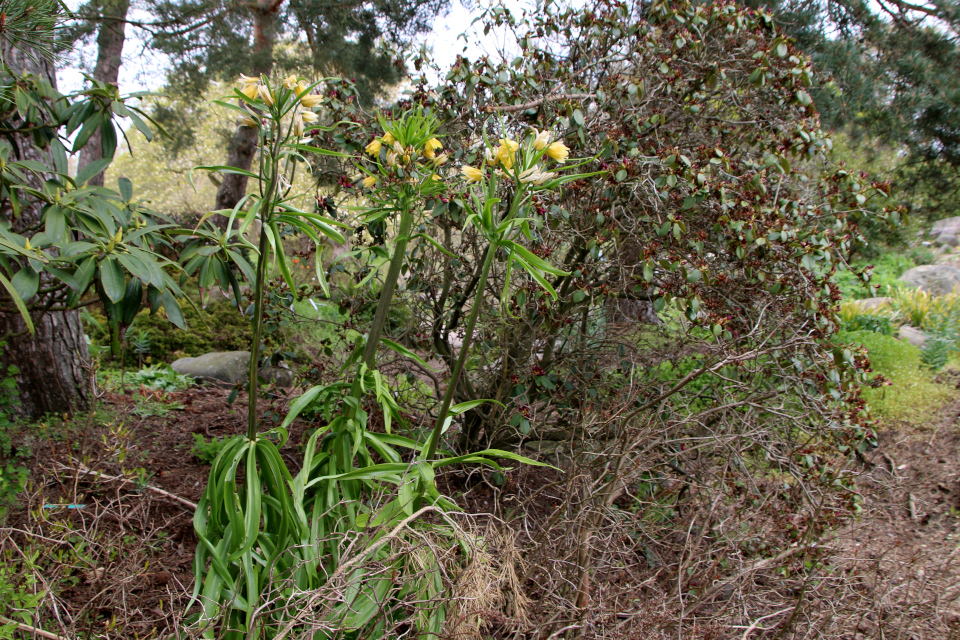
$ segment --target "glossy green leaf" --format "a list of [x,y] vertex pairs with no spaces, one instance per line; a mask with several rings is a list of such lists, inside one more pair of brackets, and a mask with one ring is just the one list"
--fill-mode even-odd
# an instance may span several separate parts
[[187,327],[180,305],[170,290],[166,289],[162,293],[163,301],[163,305],[167,316],[170,321],[179,328],[185,330]]
[[108,257],[100,262],[100,281],[105,294],[112,302],[117,303],[121,301],[124,295],[126,288],[126,282],[123,270],[117,260],[112,257]]
[[6,290],[10,296],[21,315],[30,334],[33,335],[35,330],[33,322],[25,304],[18,294],[12,283],[0,272],[0,283]]

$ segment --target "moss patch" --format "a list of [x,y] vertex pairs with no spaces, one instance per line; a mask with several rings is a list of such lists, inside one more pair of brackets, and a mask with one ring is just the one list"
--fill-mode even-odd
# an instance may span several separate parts
[[[171,362],[181,357],[196,356],[215,351],[249,350],[252,338],[252,333],[249,322],[235,307],[224,299],[210,304],[198,313],[191,305],[183,304],[183,309],[188,328],[182,331],[170,323],[162,312],[152,315],[146,310],[140,312],[127,333],[127,363],[136,362],[137,358],[130,347],[130,339],[144,332],[149,342],[149,350],[147,354],[152,362]],[[94,345],[109,345],[109,338],[106,331],[106,317],[98,310],[93,310],[84,325]]]
[[874,371],[890,379],[892,385],[875,389],[866,389],[864,395],[875,416],[909,423],[918,426],[931,419],[939,408],[958,397],[958,392],[950,385],[936,382],[933,373],[921,366],[920,350],[908,343],[883,334],[863,331],[841,333],[843,341],[863,345],[868,351]]

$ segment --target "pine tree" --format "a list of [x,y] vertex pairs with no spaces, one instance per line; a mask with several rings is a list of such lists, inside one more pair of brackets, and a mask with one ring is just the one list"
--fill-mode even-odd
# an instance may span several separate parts
[[955,0],[937,0],[915,3],[902,0],[825,0],[807,2],[800,0],[753,0],[749,3],[773,11],[777,21],[794,37],[801,48],[811,53],[825,80],[812,90],[825,124],[859,135],[877,136],[892,146],[910,151],[899,174],[900,188],[921,188],[939,194],[941,212],[932,212],[936,218],[952,213],[960,180],[960,51],[960,3]]

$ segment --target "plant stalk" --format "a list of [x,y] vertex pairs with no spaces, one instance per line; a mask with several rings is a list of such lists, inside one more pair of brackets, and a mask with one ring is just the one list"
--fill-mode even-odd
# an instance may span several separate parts
[[[412,227],[413,215],[409,205],[409,200],[404,197],[401,202],[401,218],[393,254],[379,299],[375,315],[370,328],[361,361],[366,364],[368,368],[374,368],[377,347],[388,316],[389,310],[403,263],[409,234]],[[350,394],[359,401],[362,393],[359,375],[354,381]],[[350,416],[355,418],[356,412],[356,407],[350,410]]]
[[[269,156],[270,164],[265,163],[263,150],[268,142],[261,128],[260,133],[261,150],[260,157],[260,166],[261,204],[266,203],[266,208],[261,210],[258,250],[259,254],[257,264],[254,303],[253,331],[250,361],[248,371],[248,440],[256,440],[258,432],[258,422],[257,409],[259,386],[259,358],[262,324],[263,301],[269,246],[266,227],[271,221],[274,208],[273,200],[278,184],[279,163],[277,159],[282,141],[279,131],[275,132],[272,148],[272,152]],[[264,170],[267,165],[271,167],[270,178],[266,194],[262,190]]]
[[445,422],[471,346],[474,329],[479,313],[482,304],[486,281],[498,247],[492,244],[486,254],[472,307],[465,330],[465,336],[441,406],[439,414],[429,441],[425,460],[432,460],[436,452],[443,426]]
[[401,211],[400,224],[392,258],[390,264],[378,302],[376,313],[371,327],[362,357],[362,361],[370,368],[374,368],[377,347],[388,316],[390,307],[403,264],[413,217],[408,199],[404,197],[401,201]]
[[259,357],[261,334],[263,298],[264,294],[264,282],[266,275],[268,241],[265,227],[263,221],[261,221],[259,244],[259,256],[257,266],[254,302],[254,311],[252,343],[248,374],[248,438],[252,441],[257,438],[258,430],[257,408],[259,381]]

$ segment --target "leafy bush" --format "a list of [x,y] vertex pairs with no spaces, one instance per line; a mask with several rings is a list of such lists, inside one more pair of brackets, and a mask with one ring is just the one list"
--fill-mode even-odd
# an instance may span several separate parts
[[848,300],[841,303],[838,314],[843,331],[867,331],[892,335],[899,319],[898,313],[894,311],[889,305],[883,305],[866,308],[858,300]]
[[21,466],[15,467],[9,463],[5,467],[0,465],[0,517],[5,512],[6,508],[10,506],[14,501],[17,495],[25,489],[28,473],[27,469]]
[[[10,455],[12,443],[8,433],[14,425],[13,416],[19,403],[17,393],[16,379],[17,369],[13,366],[8,366],[6,373],[0,379],[0,458]],[[0,342],[0,352],[2,352],[4,345]]]
[[880,333],[888,336],[893,335],[894,329],[894,324],[891,318],[879,315],[867,314],[857,314],[850,323],[844,325],[844,330],[851,331],[867,331],[875,333]]
[[935,333],[942,331],[951,323],[956,323],[960,317],[960,295],[953,293],[940,296],[934,296],[920,289],[900,288],[891,291],[891,307],[907,324]]
[[861,269],[872,265],[872,272],[868,286],[851,270],[838,271],[834,276],[834,280],[840,288],[845,300],[870,298],[879,295],[886,295],[890,289],[902,288],[907,285],[899,281],[899,277],[906,271],[918,265],[910,256],[901,253],[891,252],[882,255],[878,260],[868,262],[860,261],[854,265],[855,269]]

